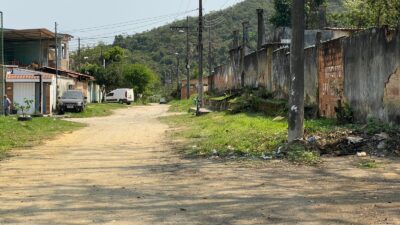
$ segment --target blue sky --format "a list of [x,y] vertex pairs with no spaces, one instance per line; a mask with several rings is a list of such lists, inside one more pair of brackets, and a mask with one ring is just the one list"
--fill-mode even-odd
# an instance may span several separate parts
[[[18,29],[29,28],[46,28],[52,30],[54,29],[54,22],[58,22],[60,31],[69,33],[76,37],[82,37],[82,44],[93,44],[99,41],[110,42],[114,34],[131,34],[144,31],[165,24],[174,20],[184,18],[188,15],[195,16],[198,12],[186,12],[198,8],[198,0],[113,0],[109,1],[99,0],[13,0],[0,5],[0,10],[4,12],[4,26],[8,28],[14,28]],[[228,7],[244,0],[203,0],[205,13]]]

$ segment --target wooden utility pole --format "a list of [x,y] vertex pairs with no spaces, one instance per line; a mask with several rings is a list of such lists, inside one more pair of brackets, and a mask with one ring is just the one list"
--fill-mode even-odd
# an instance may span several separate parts
[[291,42],[290,63],[290,68],[291,80],[289,100],[289,117],[288,124],[289,128],[288,133],[288,141],[291,142],[297,139],[303,138],[304,132],[304,32],[305,26],[304,19],[305,15],[304,6],[304,0],[294,0],[292,4],[292,38]]
[[203,105],[203,4],[202,0],[199,0],[199,18],[198,37],[198,41],[199,61],[199,67],[198,86],[198,96],[199,106],[202,107]]

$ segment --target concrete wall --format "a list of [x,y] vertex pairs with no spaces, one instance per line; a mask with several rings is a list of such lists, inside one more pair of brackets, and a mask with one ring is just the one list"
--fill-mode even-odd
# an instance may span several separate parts
[[305,95],[305,105],[310,107],[313,106],[317,106],[318,104],[318,81],[317,54],[317,50],[314,46],[310,48],[306,48],[305,51],[304,73]]
[[[337,115],[334,108],[338,106],[338,100],[342,103],[348,102],[355,112],[355,120],[365,121],[368,116],[374,117],[386,122],[400,123],[400,32],[381,28],[359,32],[349,37],[344,37],[324,42],[317,46],[310,47],[305,49],[305,62],[304,66],[305,76],[305,107],[313,107],[318,106],[320,115],[333,118]],[[244,72],[242,77],[242,69],[236,57],[231,57],[230,62],[217,68],[214,76],[210,77],[210,90],[215,93],[222,93],[227,91],[241,89],[243,85],[248,88],[258,88],[262,87],[271,92],[277,98],[288,98],[290,83],[290,60],[289,49],[285,48],[274,50],[274,46],[268,46],[264,49],[247,55],[244,60]]]
[[387,122],[395,122],[400,125],[400,81],[399,77],[400,63],[400,31],[388,31],[385,29],[371,29],[352,36],[343,41],[344,52],[345,90],[345,95],[351,106],[355,110],[356,118],[360,120],[364,120],[369,116],[377,118]]
[[275,98],[280,99],[288,99],[289,95],[290,75],[290,60],[289,49],[287,48],[280,48],[282,49],[275,50],[272,55],[272,77],[273,83],[272,92]]

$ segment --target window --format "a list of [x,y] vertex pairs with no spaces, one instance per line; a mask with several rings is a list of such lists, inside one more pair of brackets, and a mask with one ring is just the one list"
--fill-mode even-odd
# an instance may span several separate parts
[[68,88],[69,90],[73,90],[74,88],[74,86],[73,85],[69,85]]
[[114,95],[114,93],[110,93],[106,95],[108,96],[106,97],[113,97]]

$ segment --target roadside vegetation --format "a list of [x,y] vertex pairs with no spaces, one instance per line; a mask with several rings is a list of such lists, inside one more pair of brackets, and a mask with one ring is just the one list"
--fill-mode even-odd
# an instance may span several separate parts
[[79,113],[69,112],[65,114],[67,117],[74,118],[80,118],[99,117],[103,117],[107,116],[112,115],[113,110],[121,109],[131,107],[125,104],[113,103],[93,103],[87,105],[84,111]]
[[[294,163],[313,165],[321,162],[320,155],[338,156],[354,155],[358,152],[366,151],[370,155],[393,154],[392,149],[398,149],[399,143],[395,137],[399,134],[397,128],[370,120],[367,124],[338,124],[337,120],[329,119],[305,120],[305,140],[291,145],[287,145],[287,121],[284,117],[253,112],[249,111],[237,113],[225,112],[215,112],[199,117],[189,113],[185,113],[162,118],[164,122],[175,128],[173,136],[178,139],[182,138],[185,140],[182,148],[185,154],[192,157],[213,157],[233,159],[238,158],[258,158],[265,159],[284,158]],[[188,112],[189,108],[194,106],[193,100],[171,101],[170,112]],[[375,164],[368,161],[362,161],[359,166],[363,168],[375,168]],[[376,146],[383,141],[386,143],[388,151],[378,150]],[[375,135],[383,132],[392,137],[385,141]],[[361,137],[358,143],[352,143],[347,139],[351,136]]]
[[0,160],[7,156],[7,151],[14,148],[27,147],[31,147],[40,144],[43,140],[47,140],[52,138],[59,134],[69,132],[79,128],[85,127],[83,124],[66,121],[61,120],[52,118],[35,118],[31,121],[23,122],[17,121],[17,116],[10,116],[8,117],[0,117]]
[[[260,113],[243,113],[233,114],[226,112],[215,112],[199,117],[189,114],[175,115],[161,119],[173,127],[183,127],[174,133],[175,137],[184,137],[187,141],[185,153],[191,156],[200,156],[207,157],[212,156],[238,158],[236,157],[274,157],[278,149],[287,141],[287,121],[283,118],[268,117]],[[306,129],[308,133],[313,134],[327,132],[336,128],[335,122],[331,120],[312,120],[306,122]],[[319,157],[316,153],[303,148],[299,148],[290,155],[289,160],[294,161],[300,161],[306,163],[314,163],[318,161]],[[184,100],[182,101],[171,101],[170,111],[177,112],[186,112],[193,104],[192,100]]]

